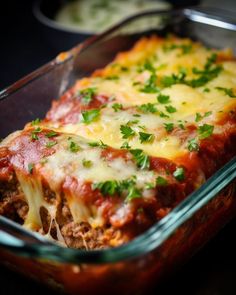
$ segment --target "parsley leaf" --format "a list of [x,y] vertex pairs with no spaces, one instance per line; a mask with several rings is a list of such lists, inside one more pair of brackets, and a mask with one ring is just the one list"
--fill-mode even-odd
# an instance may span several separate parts
[[210,111],[209,112],[205,112],[205,114],[201,115],[200,113],[196,113],[195,122],[199,122],[200,121],[204,118],[209,116],[213,113]]
[[129,202],[134,199],[137,198],[138,198],[142,197],[141,192],[139,189],[134,186],[131,186],[128,190],[128,194],[125,200],[125,202]]
[[159,175],[156,179],[156,185],[161,186],[166,186],[168,183],[168,181],[164,178],[160,176]]
[[139,132],[139,139],[141,143],[149,142],[149,143],[153,141],[155,137],[153,136],[155,135],[147,133],[141,132]]
[[93,163],[91,160],[88,160],[84,159],[83,158],[82,163],[85,168],[88,168],[92,167]]
[[205,124],[201,126],[199,126],[198,131],[199,137],[200,139],[204,139],[212,135],[213,134],[214,126],[212,125]]
[[165,106],[166,111],[169,113],[173,113],[177,111],[178,110],[174,107],[170,105],[169,106]]
[[99,147],[104,149],[108,147],[108,145],[107,145],[100,140],[100,142],[91,142],[90,141],[89,146],[94,147]]
[[169,87],[175,84],[183,84],[187,83],[185,81],[186,73],[182,71],[178,74],[173,74],[170,76],[163,76],[161,80],[161,84],[165,87]]
[[122,110],[123,106],[123,105],[119,103],[115,103],[112,105],[112,109],[113,108],[115,112],[117,112],[121,110]]
[[41,121],[41,119],[37,118],[31,122],[31,124],[32,126],[39,125]]
[[117,181],[113,180],[109,180],[107,181],[94,184],[93,185],[92,187],[95,191],[95,189],[99,189],[103,195],[111,195],[111,196],[117,193],[119,193],[119,183]]
[[97,120],[100,116],[100,110],[98,109],[91,109],[93,110],[83,111],[82,114],[82,118],[83,118],[82,122],[86,124],[88,124],[92,122]]
[[28,171],[31,175],[33,173],[34,163],[29,163],[28,166]]
[[82,95],[82,97],[81,102],[86,105],[87,105],[92,101],[93,97],[96,93],[96,88],[85,88],[87,89],[83,89],[78,91],[78,95]]
[[58,135],[58,133],[54,131],[49,131],[51,132],[48,132],[45,136],[49,138],[54,137]]
[[127,150],[131,148],[131,147],[128,142],[124,142],[120,148],[123,149],[127,149]]
[[167,132],[169,132],[173,131],[174,127],[174,124],[172,123],[164,123],[164,126]]
[[144,85],[144,87],[140,89],[141,92],[148,93],[156,93],[160,91],[161,90],[157,87],[156,83],[157,79],[157,76],[154,74],[152,74],[149,79],[148,79]]
[[217,90],[222,91],[226,94],[224,95],[227,95],[232,98],[236,98],[236,94],[234,94],[234,92],[232,88],[217,87],[215,87]]
[[69,147],[70,151],[75,153],[79,151],[80,149],[81,151],[81,147],[76,143],[72,141],[71,140]]
[[194,138],[188,141],[188,146],[187,146],[189,151],[191,152],[194,151],[199,151],[199,146],[198,142],[196,138]]
[[183,168],[181,167],[178,168],[174,171],[173,176],[174,176],[176,180],[181,181],[183,181],[185,177],[185,172]]
[[131,155],[132,154],[137,165],[140,169],[145,169],[149,168],[150,164],[150,161],[148,155],[144,154],[144,152],[140,149],[134,149],[130,150]]
[[127,125],[122,125],[120,126],[120,130],[123,136],[121,137],[125,139],[126,139],[131,137],[135,135],[135,131],[129,126],[126,124]]
[[34,140],[38,140],[38,135],[36,135],[42,131],[43,130],[39,127],[35,128],[31,133],[31,139]]
[[159,94],[157,98],[158,102],[162,104],[165,104],[170,102],[170,96],[168,95]]
[[138,105],[138,110],[139,110],[145,113],[154,113],[158,112],[157,108],[156,108],[155,104],[149,103],[145,104],[143,104],[139,106]]
[[50,148],[58,143],[55,141],[50,141],[46,143],[46,147],[49,148]]

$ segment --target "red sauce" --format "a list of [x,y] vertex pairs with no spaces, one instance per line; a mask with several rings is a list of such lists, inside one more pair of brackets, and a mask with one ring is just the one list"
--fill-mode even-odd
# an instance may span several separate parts
[[46,145],[51,140],[45,136],[50,130],[44,130],[36,134],[38,138],[37,140],[32,139],[32,132],[34,129],[31,130],[23,131],[20,136],[14,139],[9,149],[10,157],[10,161],[14,168],[29,173],[29,164],[35,164],[39,163],[41,159],[55,153],[55,148],[53,147],[47,148]]
[[73,89],[72,89],[68,91],[58,100],[57,101],[53,101],[52,106],[49,112],[47,113],[45,122],[51,121],[54,122],[59,122],[62,124],[76,123],[79,121],[81,112],[87,110],[100,108],[103,105],[108,102],[108,97],[103,95],[95,95],[93,96],[91,101],[87,104],[83,103],[82,98],[84,97],[80,95],[77,95]]

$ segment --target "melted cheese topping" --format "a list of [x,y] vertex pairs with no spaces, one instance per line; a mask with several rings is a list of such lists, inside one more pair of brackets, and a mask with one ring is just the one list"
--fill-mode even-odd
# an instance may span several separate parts
[[[189,152],[187,145],[190,139],[197,136],[197,129],[204,124],[214,125],[214,133],[223,132],[223,127],[218,123],[223,115],[236,107],[236,67],[229,50],[221,51],[210,51],[199,44],[186,39],[171,38],[166,40],[154,37],[140,40],[132,50],[118,55],[114,62],[102,70],[96,71],[91,77],[82,79],[74,86],[74,91],[92,87],[96,89],[96,94],[110,97],[109,103],[100,108],[100,116],[95,120],[86,124],[82,122],[82,115],[76,124],[64,124],[59,120],[70,111],[70,104],[62,104],[55,113],[53,122],[42,122],[42,126],[63,133],[56,138],[55,153],[45,157],[45,163],[39,163],[35,166],[37,177],[17,173],[17,177],[29,207],[28,215],[25,221],[25,226],[32,229],[37,229],[42,227],[40,208],[45,207],[48,211],[52,221],[56,222],[57,205],[49,205],[44,199],[41,179],[46,179],[50,189],[56,194],[59,200],[62,193],[66,198],[74,221],[79,223],[84,221],[88,222],[94,227],[101,226],[105,223],[102,206],[96,206],[92,203],[85,202],[82,189],[77,195],[76,190],[72,188],[68,190],[63,189],[63,184],[68,175],[79,183],[95,183],[113,180],[119,181],[135,177],[137,188],[142,188],[143,198],[151,198],[153,194],[152,190],[145,189],[146,183],[154,183],[159,173],[152,171],[139,169],[131,158],[125,159],[119,156],[112,160],[102,157],[102,147],[91,147],[87,142],[92,141],[101,141],[114,148],[119,149],[125,141],[134,149],[141,149],[148,155],[174,160],[178,157]],[[200,77],[194,70],[194,67],[203,72],[211,56],[216,52],[220,61],[213,61],[213,66],[221,64],[222,70],[216,75],[200,87],[191,87],[186,83],[175,83],[169,87],[164,87],[161,83],[163,77],[177,75],[184,72],[188,81]],[[159,90],[154,93],[148,93],[141,91],[155,73],[156,78],[155,85]],[[152,103],[158,109],[157,113],[146,113],[139,108],[142,104]],[[129,124],[135,134],[125,139],[120,126]],[[139,136],[141,131],[153,135],[153,141],[142,143]],[[126,214],[130,204],[116,207],[118,217]],[[73,141],[79,147],[77,152],[70,151],[69,144]],[[161,103],[158,99],[159,94],[168,96],[168,103]],[[115,112],[113,108],[113,103],[122,103],[122,109]],[[166,128],[166,124],[173,124],[175,131],[170,133]],[[90,167],[84,166],[84,161],[89,161]],[[233,95],[229,95],[224,90],[230,89]],[[196,113],[202,116],[200,120],[196,120]],[[167,107],[171,107],[176,111],[168,112]],[[57,225],[58,239],[62,239]],[[11,140],[7,139],[4,144],[8,144]],[[184,130],[179,127],[180,124],[184,125]],[[191,126],[193,131],[187,128]]]

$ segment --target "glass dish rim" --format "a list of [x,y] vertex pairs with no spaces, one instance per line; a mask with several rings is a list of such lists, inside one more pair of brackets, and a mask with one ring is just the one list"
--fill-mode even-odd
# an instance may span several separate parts
[[[225,180],[222,176],[232,168],[235,174],[236,161],[236,157],[215,173],[205,184],[186,198],[165,217],[155,224],[145,232],[126,244],[113,248],[97,250],[81,250],[65,248],[54,244],[49,245],[37,244],[30,244],[20,240],[13,236],[6,234],[6,242],[8,238],[8,243],[0,243],[0,246],[26,257],[30,257],[47,259],[59,262],[76,263],[89,263],[96,264],[120,262],[132,258],[138,257],[151,251],[162,244],[179,226],[195,213],[205,204],[216,195],[216,190],[211,184],[221,180],[221,184],[218,184],[217,192],[228,184],[236,176],[228,175]],[[154,10],[156,11],[141,13],[130,17],[101,34],[90,38],[62,55],[60,54],[50,62],[11,85],[0,92],[0,102],[14,92],[22,88],[36,79],[52,70],[61,64],[68,61],[87,48],[123,26],[129,22],[145,15],[163,15],[188,17],[191,16],[191,12],[198,11],[193,8],[177,9],[166,11]],[[199,199],[210,187],[211,191],[202,199],[200,203],[195,205],[192,215],[187,214],[187,219],[182,219],[172,225],[168,232],[166,232],[164,237],[160,238],[160,231],[171,222],[171,218],[177,219],[178,213],[184,208],[190,208],[198,196]],[[36,237],[40,234],[34,234]],[[1,234],[5,233],[0,231]]]

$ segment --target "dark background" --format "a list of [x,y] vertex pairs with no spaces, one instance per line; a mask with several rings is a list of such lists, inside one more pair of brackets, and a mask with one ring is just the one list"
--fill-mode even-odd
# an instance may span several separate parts
[[[21,1],[10,1],[6,7],[2,6],[5,1],[1,1],[0,16],[0,90],[47,62],[54,58],[59,51],[54,49],[45,41],[41,30],[37,22],[32,14],[32,1],[27,0]],[[236,295],[236,242],[235,238],[236,230],[236,220],[233,220],[217,236],[186,265],[180,270],[164,285],[157,288],[156,294],[209,295]],[[31,294],[54,294],[53,291],[47,289],[40,285],[18,275],[1,266],[0,269],[0,295]],[[234,0],[228,1],[213,1],[209,0],[204,3],[222,7],[236,13],[236,3]]]

